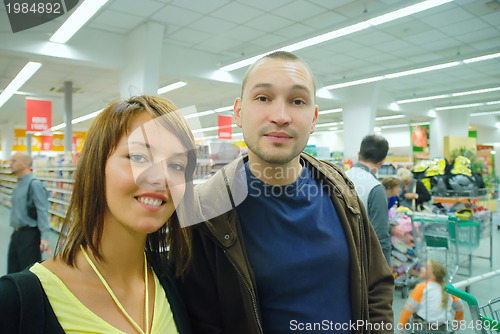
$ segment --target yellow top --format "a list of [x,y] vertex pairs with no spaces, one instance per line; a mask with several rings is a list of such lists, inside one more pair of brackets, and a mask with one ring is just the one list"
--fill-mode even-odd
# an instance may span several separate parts
[[[37,262],[30,269],[39,279],[61,326],[67,334],[77,333],[100,334],[113,334],[117,333],[124,334],[124,332],[114,327],[102,319],[90,310],[76,298],[76,297],[55,274]],[[170,307],[164,291],[157,277],[153,271],[155,284],[155,295],[153,319],[150,334],[163,334],[178,333],[176,327]]]

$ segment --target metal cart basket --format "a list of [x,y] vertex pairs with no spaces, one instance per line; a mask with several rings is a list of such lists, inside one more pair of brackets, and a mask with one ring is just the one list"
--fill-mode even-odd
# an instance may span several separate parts
[[462,299],[468,304],[472,320],[472,323],[458,323],[454,324],[455,330],[466,329],[473,329],[475,333],[495,333],[500,332],[500,297],[491,299],[485,306],[479,306],[475,297],[464,291],[458,289],[458,287],[466,286],[474,282],[498,275],[500,274],[500,269],[483,275],[472,278],[454,285],[450,284],[445,287],[445,291]]

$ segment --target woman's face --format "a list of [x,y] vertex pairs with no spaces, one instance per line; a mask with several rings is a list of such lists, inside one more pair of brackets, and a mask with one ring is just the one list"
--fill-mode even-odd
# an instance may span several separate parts
[[129,135],[122,136],[115,150],[108,158],[105,169],[105,193],[107,204],[105,222],[114,222],[136,232],[147,234],[157,231],[171,217],[184,195],[185,189],[185,169],[188,162],[187,151],[178,138],[158,122],[161,118],[153,118],[144,111],[135,118],[132,124]]

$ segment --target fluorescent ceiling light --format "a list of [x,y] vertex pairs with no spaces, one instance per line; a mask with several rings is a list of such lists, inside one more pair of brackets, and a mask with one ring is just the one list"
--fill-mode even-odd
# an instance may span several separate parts
[[455,66],[462,64],[458,61],[448,63],[435,65],[421,68],[414,69],[406,71],[395,73],[384,75],[385,78],[389,79],[399,77],[416,74],[431,71],[438,70]]
[[205,111],[191,114],[184,116],[185,119],[188,119],[196,117],[200,117],[212,114],[216,113],[215,112],[214,110],[209,110]]
[[337,109],[333,109],[321,111],[318,112],[318,115],[322,115],[326,114],[337,113],[342,112],[343,109],[341,108],[335,108]]
[[50,131],[54,132],[55,131],[63,128],[67,126],[66,125],[65,123],[61,123],[61,124],[51,127]]
[[470,116],[473,117],[479,116],[492,115],[500,114],[500,109],[499,111],[483,112],[471,113]]
[[[378,76],[362,79],[330,85],[323,88],[332,90],[335,89],[357,85],[376,81],[400,77],[410,75],[431,71],[447,68],[455,66],[462,64],[467,63],[467,60],[461,60],[447,63],[434,65],[410,70],[394,73]],[[500,53],[492,55],[489,55],[473,58],[476,61],[480,61],[500,57]],[[471,62],[469,58],[469,62]]]
[[50,39],[51,42],[62,43],[66,43],[87,21],[109,0],[85,0],[52,36]]
[[159,88],[157,92],[159,95],[182,87],[187,85],[187,83],[182,81],[178,81],[178,82]]
[[81,117],[74,119],[71,122],[72,124],[76,124],[90,119],[94,118],[105,109],[101,109],[101,110],[96,111],[92,113],[90,113]]
[[426,97],[416,98],[402,100],[398,100],[397,103],[400,104],[410,103],[417,102],[425,101],[429,100],[440,99],[448,97],[450,97],[450,94],[442,94],[444,95],[439,95]]
[[316,128],[323,127],[332,126],[341,125],[345,122],[332,122],[328,123],[316,124]]
[[475,62],[480,61],[497,58],[498,57],[500,57],[500,53],[494,53],[496,54],[491,54],[477,57],[464,60],[462,61],[467,64]]
[[460,92],[447,94],[438,95],[425,97],[415,98],[400,100],[397,101],[398,104],[403,104],[408,103],[419,102],[423,101],[439,99],[453,97],[469,95],[476,94],[486,93],[500,90],[500,87],[495,87],[491,88],[481,89],[477,90]]
[[403,118],[406,116],[404,115],[394,115],[392,116],[387,116],[379,117],[375,118],[375,121],[380,121],[385,120],[396,119]]
[[440,111],[444,110],[459,109],[466,108],[483,106],[490,105],[499,104],[500,102],[500,101],[489,101],[491,102],[476,103],[460,105],[451,106],[441,107],[436,107],[435,110]]
[[23,68],[9,84],[3,91],[0,95],[0,107],[11,98],[14,93],[28,81],[31,77],[43,64],[36,62],[28,62]]
[[214,109],[216,113],[227,111],[231,111],[233,110],[233,106],[231,105],[229,106],[223,107],[215,109]]
[[392,125],[380,126],[379,128],[383,129],[394,128],[404,127],[408,127],[411,125],[409,124],[395,124],[397,125]]
[[221,67],[220,70],[228,72],[250,65],[262,57],[270,53],[277,51],[295,51],[314,45],[340,37],[348,35],[368,28],[374,26],[389,22],[410,15],[438,6],[453,0],[427,0],[411,6],[397,10],[393,12],[381,15],[377,17],[348,26],[317,36],[274,50],[246,59]]
[[325,87],[325,88],[330,90],[351,86],[373,82],[385,79],[385,76],[378,76],[374,77],[363,79],[342,83],[330,85]]
[[[214,127],[209,127],[200,129],[192,130],[193,134],[205,131],[211,131],[218,130],[219,128],[219,126],[212,126]],[[232,129],[233,128],[236,127],[236,124],[231,124]]]
[[397,10],[393,12],[376,17],[367,21],[370,25],[375,26],[414,14],[440,5],[452,1],[450,0],[433,0],[431,1],[424,1],[408,7]]

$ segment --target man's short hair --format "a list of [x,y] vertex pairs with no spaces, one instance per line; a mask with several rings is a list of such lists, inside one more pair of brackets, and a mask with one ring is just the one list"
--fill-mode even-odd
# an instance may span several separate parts
[[389,149],[389,145],[387,140],[383,137],[379,135],[368,135],[363,138],[361,143],[359,156],[359,160],[374,163],[379,163],[385,159],[387,155]]
[[315,98],[316,94],[316,84],[313,73],[307,63],[299,57],[292,53],[287,51],[277,51],[266,55],[256,61],[249,67],[244,76],[242,82],[241,94],[241,98],[243,98],[243,92],[247,82],[248,78],[253,71],[256,66],[261,63],[268,60],[273,60],[294,61],[299,62],[303,64],[310,73],[312,78],[314,91],[313,94]]

